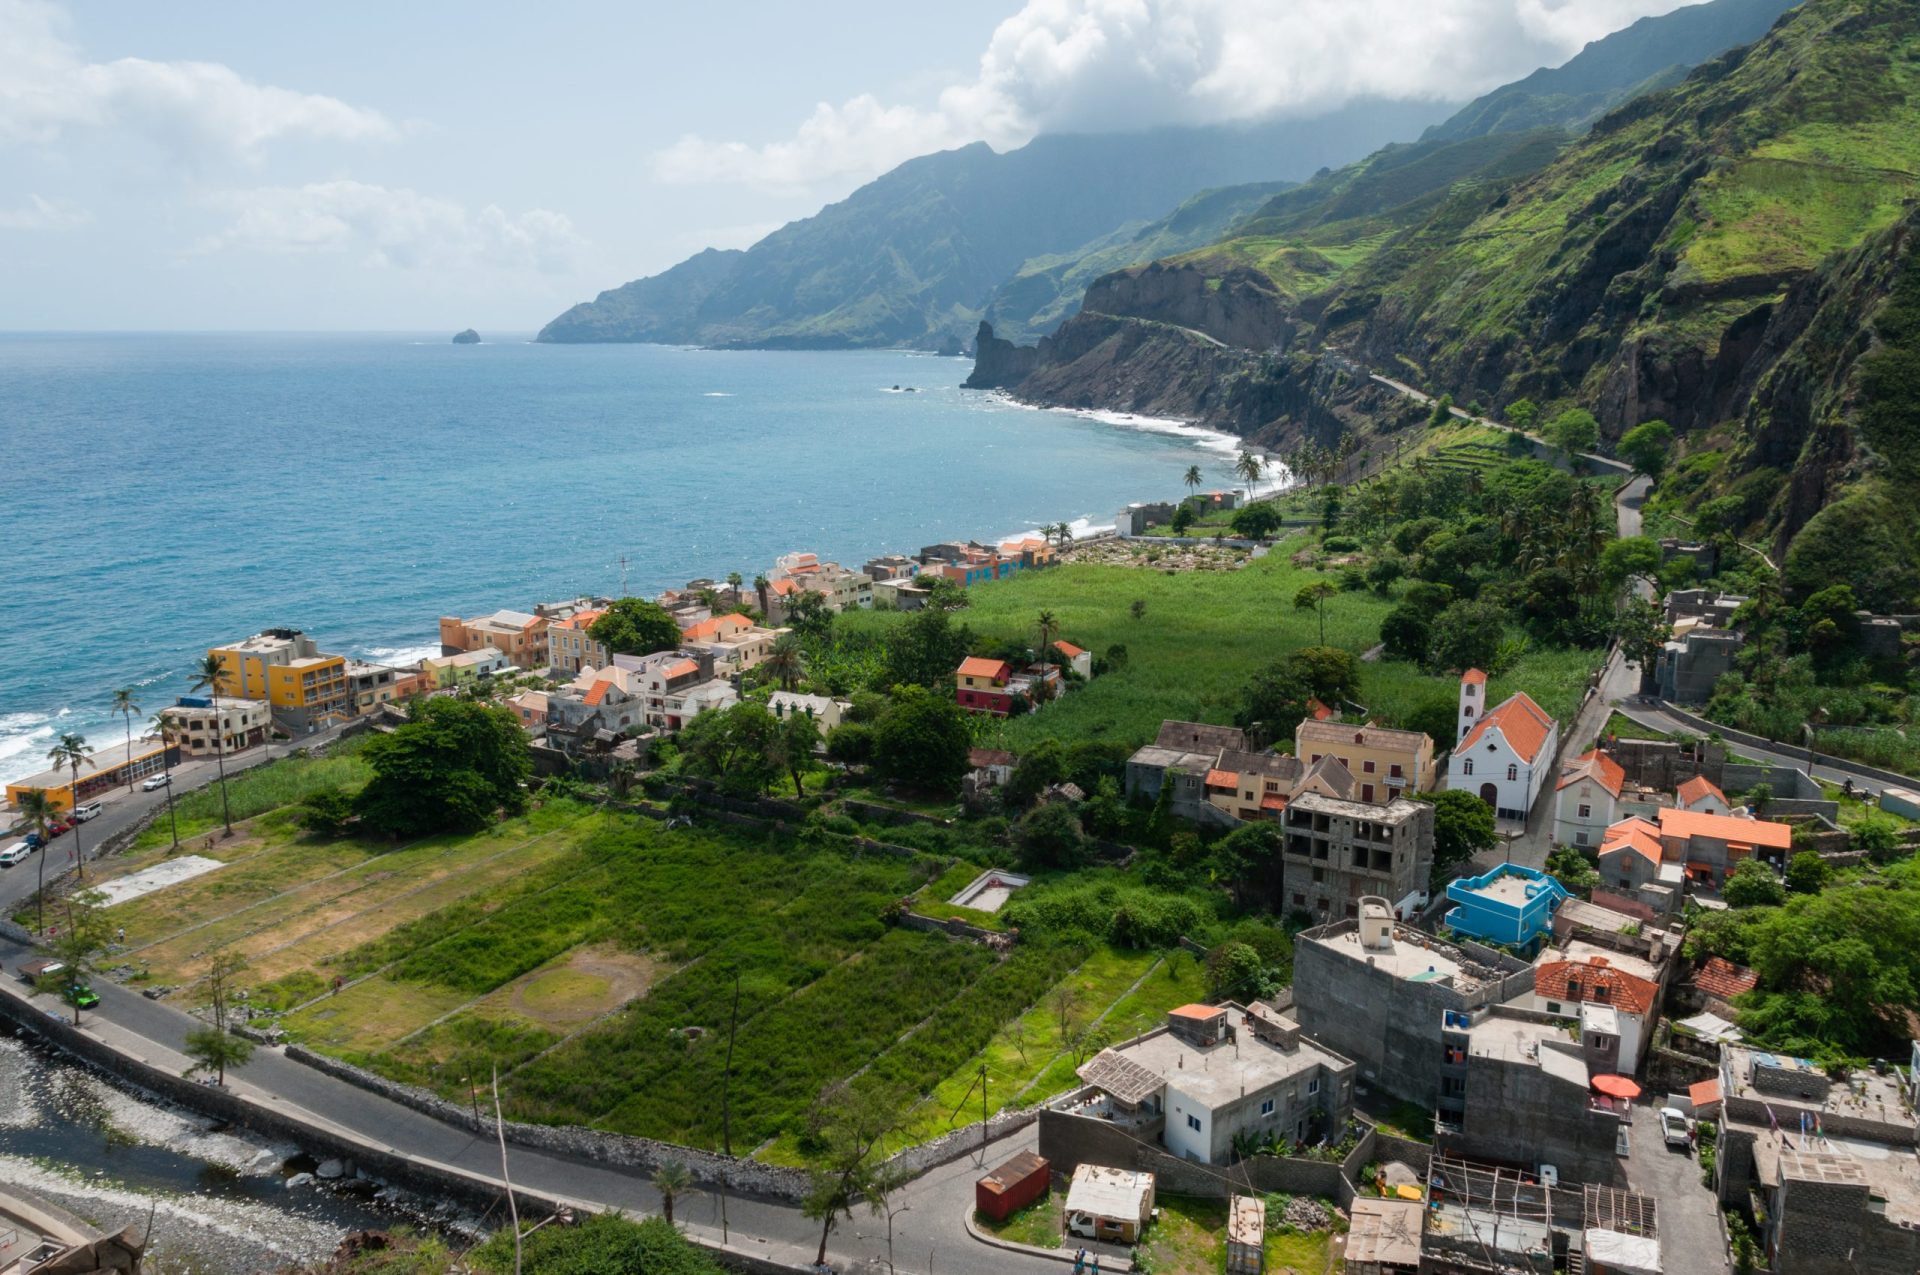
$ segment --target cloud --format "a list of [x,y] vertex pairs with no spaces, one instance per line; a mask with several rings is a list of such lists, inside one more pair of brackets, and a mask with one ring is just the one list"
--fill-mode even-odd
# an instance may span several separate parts
[[472,213],[460,203],[416,192],[344,179],[296,186],[274,186],[224,192],[213,201],[233,214],[229,225],[195,245],[198,254],[238,251],[284,254],[320,253],[359,254],[368,265],[399,269],[491,267],[496,269],[561,274],[574,270],[583,242],[566,215],[538,208],[514,216],[491,204]]
[[91,223],[94,219],[88,211],[64,200],[48,200],[35,193],[29,196],[27,203],[22,207],[0,209],[0,230],[25,231],[57,231],[71,229]]
[[213,155],[250,157],[267,143],[294,137],[341,141],[387,140],[399,136],[399,130],[379,112],[354,106],[334,97],[255,83],[221,63],[123,58],[108,62],[89,62],[62,37],[63,15],[40,0],[0,0],[0,143],[46,143],[79,129],[118,130],[143,135],[179,158],[197,159]]
[[912,156],[981,139],[1001,148],[1020,145],[1042,131],[1110,131],[1166,124],[1199,124],[1319,115],[1357,98],[1461,100],[1566,59],[1586,44],[1641,17],[1670,11],[1696,0],[1030,0],[994,31],[973,79],[944,87],[932,108],[887,104],[870,95],[817,105],[790,138],[757,145],[688,135],[654,157],[655,175],[668,182],[743,182],[781,188],[875,175]]

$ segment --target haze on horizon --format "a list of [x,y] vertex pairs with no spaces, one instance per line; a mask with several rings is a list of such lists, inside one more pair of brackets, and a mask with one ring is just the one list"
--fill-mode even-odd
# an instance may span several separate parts
[[743,247],[913,156],[981,140],[1005,150],[1041,134],[1317,116],[1359,97],[1459,101],[1568,58],[1590,40],[1693,0],[1003,0],[993,5],[923,7],[907,22],[879,0],[659,8],[585,2],[545,7],[353,3],[297,10],[227,1],[184,8],[105,0],[82,6],[43,0],[0,1],[0,330],[532,330],[569,304],[710,247]]

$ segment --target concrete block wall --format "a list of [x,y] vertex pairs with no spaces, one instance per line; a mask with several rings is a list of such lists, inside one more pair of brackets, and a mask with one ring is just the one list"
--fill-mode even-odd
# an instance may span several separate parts
[[1776,1268],[1784,1275],[1851,1275],[1856,1271],[1874,1275],[1909,1275],[1920,1267],[1920,1230],[1869,1210],[1866,1187],[1791,1180],[1783,1184],[1777,1196],[1778,1217],[1771,1219],[1776,1241]]

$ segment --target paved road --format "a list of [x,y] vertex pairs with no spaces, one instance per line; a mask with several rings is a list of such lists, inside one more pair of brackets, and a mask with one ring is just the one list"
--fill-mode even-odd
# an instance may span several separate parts
[[1687,1150],[1666,1147],[1658,1125],[1657,1098],[1635,1104],[1632,1111],[1632,1141],[1627,1169],[1631,1189],[1656,1200],[1656,1224],[1664,1269],[1686,1275],[1727,1275],[1729,1265],[1727,1244],[1720,1231],[1719,1210],[1711,1190],[1703,1184],[1698,1163]]
[[[263,1049],[228,1081],[235,1092],[275,1109],[353,1133],[380,1146],[490,1178],[499,1176],[498,1145],[288,1059],[279,1050]],[[965,1234],[962,1218],[971,1209],[973,1182],[981,1170],[970,1155],[926,1174],[900,1191],[894,1229],[895,1259],[900,1268],[945,1273],[988,1270],[1059,1275],[1059,1263],[989,1248]],[[632,1214],[657,1214],[660,1200],[643,1175],[611,1166],[510,1146],[509,1168],[516,1187]],[[87,1031],[127,1053],[175,1071],[184,1071],[183,1038],[197,1020],[121,986],[102,982],[100,1011],[87,1015]],[[812,1262],[820,1229],[790,1205],[735,1196],[726,1203],[728,1238],[734,1247],[792,1265]],[[828,1247],[832,1263],[843,1271],[886,1261],[886,1222],[863,1211],[841,1223]],[[721,1199],[716,1193],[704,1192],[676,1201],[676,1218],[703,1239],[721,1240]],[[993,1165],[1038,1142],[1032,1126],[989,1145],[987,1159]],[[0,938],[0,964],[10,970],[31,951]],[[34,1002],[54,1013],[61,1007],[44,995]]]
[[[49,886],[74,869],[74,850],[77,841],[90,863],[97,858],[101,845],[132,827],[149,812],[166,806],[166,791],[142,792],[137,784],[131,793],[123,786],[96,798],[105,807],[99,816],[54,839],[42,855],[46,856],[44,870]],[[13,908],[37,890],[42,866],[38,856],[32,856],[23,863],[0,872],[0,916],[10,915]],[[227,758],[229,776],[237,767],[250,766],[264,759],[284,757],[299,749],[320,747],[337,739],[343,727],[335,726],[292,741],[262,746]],[[174,798],[217,781],[218,767],[214,759],[187,760],[172,770]],[[164,812],[160,817],[162,827],[166,827]]]

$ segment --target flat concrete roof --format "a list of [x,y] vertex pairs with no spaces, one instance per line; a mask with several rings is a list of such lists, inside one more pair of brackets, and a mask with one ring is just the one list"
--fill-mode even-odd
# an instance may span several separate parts
[[1349,958],[1372,965],[1400,978],[1426,977],[1430,974],[1452,979],[1456,987],[1468,989],[1478,986],[1479,980],[1465,974],[1457,959],[1437,947],[1425,947],[1400,935],[1405,931],[1397,931],[1391,946],[1383,949],[1368,949],[1361,945],[1357,928],[1343,933],[1313,940],[1336,949]]
[[1474,1024],[1469,1033],[1469,1056],[1536,1066],[1548,1074],[1584,1089],[1591,1082],[1588,1070],[1583,1060],[1575,1054],[1564,1052],[1551,1046],[1572,1044],[1564,1028],[1494,1014]]
[[1163,1029],[1128,1044],[1114,1047],[1112,1052],[1162,1077],[1168,1085],[1213,1110],[1324,1067],[1335,1071],[1353,1065],[1302,1036],[1295,1049],[1285,1050],[1257,1038],[1238,1024],[1238,1010],[1234,1011],[1236,1039],[1204,1049]]
[[1887,1201],[1886,1217],[1893,1221],[1920,1225],[1920,1160],[1910,1148],[1850,1138],[1802,1137],[1795,1128],[1775,1133],[1765,1126],[1736,1122],[1736,1126],[1754,1134],[1753,1152],[1757,1178],[1769,1185],[1779,1184],[1783,1176],[1795,1180],[1866,1187],[1871,1196]]
[[1823,1104],[1815,1104],[1811,1099],[1786,1096],[1757,1089],[1751,1083],[1752,1060],[1770,1060],[1772,1064],[1785,1070],[1804,1070],[1825,1076],[1816,1065],[1781,1052],[1725,1044],[1722,1056],[1730,1059],[1734,1091],[1722,1097],[1738,1097],[1812,1109],[1912,1128],[1914,1121],[1899,1075],[1891,1071],[1883,1076],[1863,1068],[1854,1068],[1846,1082],[1833,1081]]
[[1538,884],[1530,879],[1508,874],[1502,874],[1486,885],[1471,888],[1463,886],[1464,890],[1478,897],[1508,903],[1517,907],[1525,905],[1530,899],[1529,887]]
[[1204,772],[1213,766],[1215,755],[1184,751],[1149,745],[1138,750],[1128,759],[1132,762],[1164,768],[1176,767],[1191,772]]

